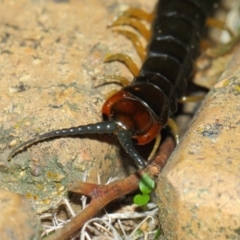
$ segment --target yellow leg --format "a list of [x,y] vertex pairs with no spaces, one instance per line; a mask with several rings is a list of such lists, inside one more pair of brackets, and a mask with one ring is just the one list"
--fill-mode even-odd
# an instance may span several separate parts
[[137,18],[143,20],[147,20],[145,21],[152,22],[153,20],[154,14],[152,13],[148,13],[145,11],[141,9],[135,8],[129,8],[129,9],[123,12],[120,16],[128,17],[132,17]]
[[147,41],[149,40],[151,36],[151,32],[145,27],[143,23],[142,23],[138,20],[133,18],[125,17],[119,17],[118,19],[114,21],[110,24],[107,26],[111,27],[116,26],[127,25],[131,26],[137,30]]
[[152,150],[148,158],[148,161],[152,159],[156,152],[160,144],[161,138],[161,134],[160,133],[156,136],[154,145]]
[[112,96],[117,92],[119,91],[115,89],[114,89],[112,90],[105,95],[105,99],[107,100],[108,99]]
[[194,102],[200,101],[204,99],[205,95],[202,95],[198,96],[185,96],[178,100],[179,103]]
[[231,30],[225,23],[225,22],[222,21],[218,19],[212,18],[207,18],[207,23],[206,21],[207,26],[212,27],[218,28],[224,30],[226,30],[232,39],[234,37],[234,33]]
[[214,27],[227,31],[230,36],[231,40],[229,42],[225,44],[221,44],[218,46],[214,48],[208,48],[206,51],[206,55],[214,58],[219,57],[231,51],[236,44],[240,41],[240,33],[239,33],[236,35],[232,32],[230,28],[228,28],[226,24],[222,21],[214,18],[208,18],[207,21],[207,25],[211,27]]
[[212,47],[212,43],[208,40],[202,39],[200,42],[200,50],[203,52],[207,51],[208,49]]
[[232,38],[229,42],[225,44],[221,44],[215,48],[210,48],[206,50],[206,55],[210,57],[216,58],[217,57],[223,56],[225,54],[229,53],[233,49],[236,44],[240,42],[240,33],[238,34]]
[[104,62],[119,61],[123,62],[129,69],[134,76],[135,77],[137,76],[139,72],[139,68],[137,66],[128,55],[119,53],[117,54],[110,55],[105,58]]
[[167,124],[171,129],[173,133],[176,143],[177,144],[179,144],[179,132],[178,127],[175,121],[171,118],[169,118]]
[[[103,76],[97,77],[98,80],[102,80],[105,82],[97,86],[99,86],[104,84],[108,84],[114,82],[112,81],[116,81],[119,82],[122,86],[126,86],[130,84],[130,81],[125,77],[114,75],[107,75]],[[109,80],[111,81],[108,81]]]
[[135,33],[129,31],[123,30],[114,30],[114,31],[119,33],[125,36],[130,39],[134,46],[138,54],[142,61],[144,60],[146,56],[146,52],[138,37]]

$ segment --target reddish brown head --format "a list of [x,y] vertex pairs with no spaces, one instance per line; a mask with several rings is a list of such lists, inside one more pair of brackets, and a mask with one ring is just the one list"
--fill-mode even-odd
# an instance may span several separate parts
[[107,100],[103,106],[102,111],[104,120],[111,120],[115,121],[119,128],[127,130],[133,135],[131,137],[136,140],[136,143],[141,145],[146,144],[153,140],[160,131],[162,127],[162,124],[156,121],[156,118],[150,109],[141,101],[135,97],[125,91],[120,91],[112,96]]

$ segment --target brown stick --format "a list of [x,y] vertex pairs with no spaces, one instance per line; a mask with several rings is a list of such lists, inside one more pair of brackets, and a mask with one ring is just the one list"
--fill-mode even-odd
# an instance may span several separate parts
[[88,196],[92,199],[89,205],[84,209],[68,223],[62,228],[55,233],[44,239],[48,240],[61,240],[65,239],[73,234],[83,226],[85,222],[92,218],[94,216],[103,208],[110,202],[137,189],[140,179],[144,172],[147,172],[151,177],[155,176],[160,173],[160,172],[166,163],[174,148],[175,144],[172,138],[167,138],[161,146],[157,156],[145,169],[140,169],[135,173],[124,179],[112,183],[108,185],[100,185],[81,182],[77,182],[73,183],[69,190],[73,192]]

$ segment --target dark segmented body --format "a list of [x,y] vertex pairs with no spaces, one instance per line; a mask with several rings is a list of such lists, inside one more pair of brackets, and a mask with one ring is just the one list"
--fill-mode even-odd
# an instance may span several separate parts
[[[139,75],[135,77],[130,85],[125,87],[118,93],[108,100],[103,107],[103,115],[104,119],[114,119],[119,125],[132,132],[132,136],[137,144],[145,144],[151,141],[162,127],[165,126],[169,118],[177,109],[177,101],[186,93],[188,80],[192,74],[193,70],[193,62],[199,54],[199,50],[200,40],[204,32],[207,17],[211,14],[218,1],[212,0],[184,0],[180,1],[170,0],[161,0],[156,7],[155,14],[155,18],[152,25],[152,35],[147,48],[147,56],[141,68]],[[149,112],[144,114],[140,114],[138,119],[133,119],[138,112],[137,107],[132,109],[132,111],[127,111],[119,106],[115,108],[124,99],[131,99],[139,104],[146,106]],[[143,130],[141,126],[148,126]],[[129,118],[133,120],[129,124]],[[116,113],[121,113],[119,117]],[[144,115],[146,119],[141,119]]]
[[177,100],[186,94],[187,86],[187,81],[190,77],[193,71],[193,65],[194,61],[199,54],[199,50],[200,40],[204,30],[206,19],[212,11],[216,2],[215,0],[206,1],[200,0],[186,0],[182,1],[170,0],[161,0],[156,8],[156,16],[152,26],[152,37],[148,45],[148,54],[141,68],[139,76],[134,79],[130,85],[122,89],[136,97],[146,104],[160,121],[165,125],[167,120],[177,109]]
[[194,61],[199,54],[200,40],[203,34],[207,17],[211,14],[218,0],[161,0],[157,5],[155,11],[155,18],[152,24],[152,36],[147,48],[147,54],[138,76],[134,78],[131,84],[123,88],[107,100],[102,108],[103,116],[105,122],[101,123],[91,124],[74,128],[59,130],[51,132],[41,135],[18,146],[10,153],[9,158],[19,151],[33,143],[50,137],[72,135],[87,133],[116,133],[122,146],[139,165],[144,166],[144,161],[134,148],[130,138],[134,139],[136,144],[146,144],[156,137],[159,132],[166,124],[170,116],[176,112],[177,108],[177,102],[186,92],[188,86],[187,81],[192,76]]
[[[161,0],[158,4],[155,11],[155,18],[152,25],[152,36],[147,48],[147,56],[141,68],[139,75],[135,77],[130,85],[123,88],[117,99],[115,95],[107,101],[103,107],[103,113],[104,119],[114,119],[118,122],[115,112],[114,105],[125,99],[134,99],[147,106],[151,120],[146,121],[140,125],[149,125],[149,128],[143,132],[141,127],[135,125],[142,121],[141,114],[138,120],[135,120],[134,124],[128,124],[127,118],[125,128],[130,129],[137,144],[145,144],[155,138],[158,130],[165,126],[170,116],[176,112],[177,108],[177,102],[186,92],[188,84],[188,79],[192,76],[194,61],[199,54],[200,40],[204,32],[207,17],[211,14],[218,1],[212,0],[208,1],[198,0],[184,0],[180,1],[172,0]],[[121,109],[123,116],[128,114],[124,109]],[[124,121],[121,117],[118,124],[122,125]],[[129,113],[128,117],[133,118]]]

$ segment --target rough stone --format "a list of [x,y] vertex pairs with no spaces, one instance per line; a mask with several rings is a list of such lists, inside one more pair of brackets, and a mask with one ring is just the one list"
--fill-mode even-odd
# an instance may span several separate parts
[[44,133],[49,131],[92,123],[101,121],[101,108],[107,93],[114,88],[120,89],[115,85],[105,85],[101,87],[95,88],[98,83],[95,78],[102,75],[113,74],[124,76],[131,80],[132,76],[128,69],[121,63],[117,62],[104,64],[104,59],[107,54],[120,52],[128,54],[140,65],[139,59],[129,40],[107,28],[107,24],[120,12],[129,6],[142,7],[149,11],[153,9],[154,2],[146,3],[142,0],[126,1],[122,4],[115,0],[101,1],[96,0],[86,1],[39,1],[18,0],[20,1],[1,1],[0,30],[0,126],[0,184],[5,188],[23,195],[32,200],[34,206],[39,213],[57,205],[62,198],[67,195],[68,184],[76,179],[91,182],[98,183],[98,174],[103,184],[111,177],[121,178],[130,173],[125,167],[130,165],[125,154],[120,154],[118,142],[114,136],[86,135],[78,137],[54,139],[36,144],[15,155],[11,161],[7,163],[7,157],[13,147],[31,138],[36,134]]
[[25,239],[34,240],[40,239],[40,221],[37,217],[35,211],[32,206],[30,202],[25,198],[17,194],[4,190],[0,189],[0,207],[1,211],[0,218],[0,229],[1,237],[0,235],[1,240]]
[[240,113],[240,70],[239,66],[240,52],[239,46],[227,68],[227,69],[222,75],[219,81],[211,90],[203,102],[198,112],[194,118],[188,131],[159,177],[157,191],[158,199],[158,203],[160,210],[160,219],[164,233],[165,239],[183,239],[187,240],[194,239],[209,239],[213,240],[234,239],[240,239],[240,156]]

